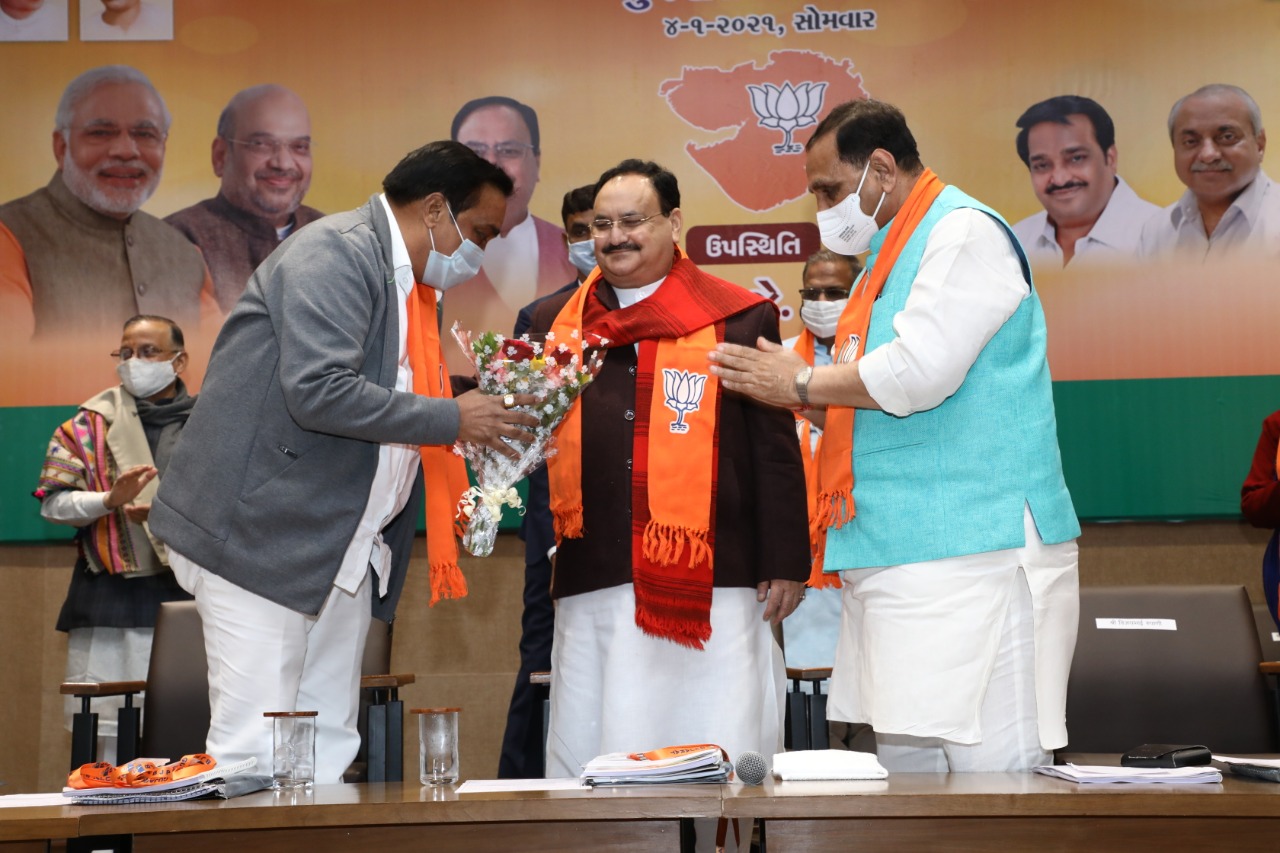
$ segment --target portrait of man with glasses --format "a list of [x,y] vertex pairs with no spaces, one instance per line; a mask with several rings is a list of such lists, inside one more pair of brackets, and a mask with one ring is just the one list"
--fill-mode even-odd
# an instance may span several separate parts
[[[456,112],[451,125],[451,138],[468,146],[480,156],[501,168],[513,181],[515,188],[510,198],[500,235],[489,243],[481,271],[466,287],[448,295],[443,304],[446,329],[456,320],[469,330],[510,332],[520,308],[538,298],[552,294],[577,275],[569,259],[561,226],[533,215],[528,208],[539,178],[541,162],[541,136],[536,110],[507,96],[488,96],[469,101]],[[446,351],[451,359],[454,355],[452,346]]]
[[0,207],[0,308],[6,340],[92,338],[96,344],[110,344],[124,319],[139,314],[158,314],[192,326],[200,319],[202,295],[213,292],[201,254],[171,226],[139,210],[159,186],[171,118],[163,100],[146,76],[132,67],[117,65],[93,68],[76,77],[65,89],[55,115],[51,147],[59,168],[46,186]]
[[218,195],[167,216],[165,221],[179,230],[201,249],[211,274],[219,308],[224,315],[236,304],[254,270],[283,240],[298,229],[324,215],[321,211],[301,204],[312,179],[312,140],[309,113],[299,95],[282,86],[264,83],[236,93],[221,113],[212,145],[212,169],[221,182]]

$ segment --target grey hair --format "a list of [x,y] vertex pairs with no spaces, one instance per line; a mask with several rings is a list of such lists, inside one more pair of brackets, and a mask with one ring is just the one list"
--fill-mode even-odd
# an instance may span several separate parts
[[1186,101],[1191,98],[1208,95],[1233,95],[1239,97],[1246,106],[1255,136],[1262,134],[1263,127],[1260,109],[1255,100],[1243,89],[1235,85],[1215,83],[1203,86],[1191,93],[1180,98],[1173,106],[1170,111],[1167,122],[1170,139],[1173,140],[1175,116]]
[[811,266],[818,263],[828,262],[838,264],[844,264],[849,266],[855,280],[862,267],[860,260],[853,256],[845,255],[834,252],[829,249],[822,247],[806,259],[802,271],[801,281],[804,281]]
[[143,86],[153,94],[160,106],[164,124],[162,130],[167,133],[170,127],[172,118],[164,100],[146,75],[133,67],[124,65],[108,65],[89,69],[78,76],[68,84],[61,97],[55,115],[55,130],[64,134],[68,133],[76,107],[99,86],[107,84],[132,83]]

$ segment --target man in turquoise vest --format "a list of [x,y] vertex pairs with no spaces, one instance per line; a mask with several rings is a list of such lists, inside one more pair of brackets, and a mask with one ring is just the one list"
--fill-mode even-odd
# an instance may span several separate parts
[[776,345],[761,341],[757,350],[721,344],[710,358],[725,387],[781,407],[827,407],[819,490],[815,556],[844,580],[842,622],[828,710],[829,718],[873,725],[881,762],[892,771],[1009,771],[1051,762],[1051,751],[1066,745],[1065,694],[1078,621],[1077,520],[1063,479],[1045,345],[1045,320],[1022,248],[1000,215],[941,180],[921,163],[917,146],[900,110],[875,100],[858,100],[838,106],[819,124],[807,146],[805,166],[825,246],[843,254],[871,253],[837,327],[835,364],[815,369]]

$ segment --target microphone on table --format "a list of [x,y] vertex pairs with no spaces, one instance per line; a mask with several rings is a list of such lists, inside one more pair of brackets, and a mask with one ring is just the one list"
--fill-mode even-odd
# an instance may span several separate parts
[[740,754],[735,767],[737,778],[748,786],[759,786],[770,772],[769,764],[759,752],[747,751]]

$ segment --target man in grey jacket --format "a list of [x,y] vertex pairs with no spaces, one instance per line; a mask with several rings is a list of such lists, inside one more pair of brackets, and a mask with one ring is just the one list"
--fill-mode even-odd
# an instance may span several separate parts
[[[384,178],[383,192],[355,211],[327,217],[292,235],[258,268],[224,326],[211,356],[201,395],[151,510],[152,529],[168,544],[175,576],[198,601],[209,662],[211,721],[206,750],[223,763],[256,756],[260,768],[270,767],[272,736],[264,711],[317,710],[316,782],[336,782],[357,752],[358,672],[371,613],[389,620],[404,580],[425,472],[428,512],[449,490],[438,474],[454,457],[442,452],[439,465],[419,465],[419,446],[469,441],[512,452],[503,439],[519,440],[536,421],[510,407],[534,402],[532,397],[499,398],[472,392],[450,399],[443,375],[434,294],[473,277],[487,241],[499,233],[512,183],[504,173],[456,142],[436,142],[410,153]],[[450,525],[428,523],[428,553],[457,555]]]

